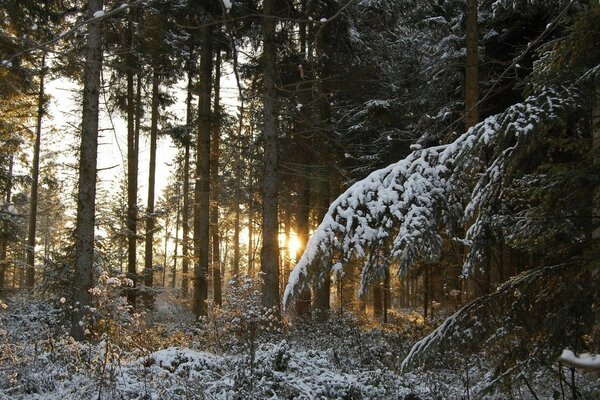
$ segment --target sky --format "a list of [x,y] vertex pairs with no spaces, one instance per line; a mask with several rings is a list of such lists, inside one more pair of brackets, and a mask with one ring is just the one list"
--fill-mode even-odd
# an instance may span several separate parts
[[[76,165],[79,145],[78,129],[81,119],[81,104],[75,100],[81,89],[76,82],[63,78],[47,81],[46,92],[51,96],[48,106],[48,111],[43,121],[42,138],[42,159],[51,152],[58,154],[58,163],[64,167],[59,168],[58,176],[65,184],[66,189],[62,192],[68,202],[78,178],[76,169],[65,167],[66,164]],[[126,121],[117,111],[109,115],[104,104],[104,96],[100,94],[101,112],[99,124],[98,171],[98,192],[110,193],[118,190],[122,179],[126,176],[127,160],[127,130]],[[156,173],[156,201],[162,196],[163,189],[167,186],[176,167],[175,162],[177,151],[174,143],[167,134],[158,138]],[[149,135],[142,133],[140,139],[139,169],[138,176],[138,196],[141,204],[145,206],[147,202],[149,159]],[[227,112],[235,113],[237,106],[237,85],[230,65],[224,64],[221,85],[221,100]],[[186,123],[186,80],[181,80],[168,89],[176,100],[167,110],[176,117],[170,122],[176,125]]]

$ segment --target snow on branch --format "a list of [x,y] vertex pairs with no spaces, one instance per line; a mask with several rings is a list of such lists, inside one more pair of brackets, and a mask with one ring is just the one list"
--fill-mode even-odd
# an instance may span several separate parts
[[[451,237],[456,226],[468,220],[476,219],[468,233],[468,240],[475,241],[484,233],[487,222],[482,212],[497,196],[509,160],[516,148],[525,142],[527,137],[544,131],[548,127],[564,121],[563,115],[576,106],[576,92],[572,89],[544,89],[544,91],[508,108],[505,112],[488,118],[470,129],[451,144],[415,150],[404,159],[374,172],[348,189],[331,204],[325,217],[310,239],[300,260],[290,275],[283,299],[284,308],[289,305],[292,297],[309,285],[315,285],[334,269],[338,270],[354,257],[363,258],[385,246],[391,246],[391,259],[400,260],[399,272],[406,272],[418,260],[436,260],[441,253],[442,239],[440,233],[444,227]],[[481,257],[477,249],[471,249],[464,269],[467,274]]]
[[600,371],[600,355],[584,353],[577,355],[572,351],[565,348],[558,359],[559,362],[574,368],[590,371]]

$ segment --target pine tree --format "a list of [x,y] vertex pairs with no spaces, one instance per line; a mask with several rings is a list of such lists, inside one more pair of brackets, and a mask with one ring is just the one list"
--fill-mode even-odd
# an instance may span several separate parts
[[87,18],[92,19],[88,25],[88,31],[84,79],[82,125],[81,148],[79,160],[79,179],[77,215],[75,233],[76,241],[75,264],[75,276],[73,284],[73,311],[71,317],[71,335],[77,340],[84,340],[85,317],[91,302],[91,295],[89,291],[93,284],[94,240],[97,157],[98,135],[98,121],[100,82],[100,75],[102,64],[102,52],[103,44],[100,18],[94,18],[94,13],[101,10],[103,6],[103,0],[88,0]]

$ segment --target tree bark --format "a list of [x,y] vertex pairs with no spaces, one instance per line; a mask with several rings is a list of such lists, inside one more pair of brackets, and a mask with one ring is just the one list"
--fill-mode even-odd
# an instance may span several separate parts
[[233,277],[237,277],[239,275],[240,257],[240,213],[241,191],[241,186],[242,174],[240,167],[241,138],[243,129],[243,115],[244,109],[243,98],[241,101],[238,127],[234,152],[234,172],[235,176],[234,199],[234,230],[233,235],[234,249],[234,253],[232,267],[232,273]]
[[217,51],[215,65],[214,100],[214,105],[213,109],[214,115],[214,119],[211,146],[211,165],[210,169],[211,177],[211,190],[212,196],[210,222],[212,242],[212,266],[213,288],[213,299],[214,303],[220,306],[222,303],[222,287],[220,251],[219,224],[219,211],[218,207],[219,199],[218,193],[219,173],[218,167],[220,154],[219,150],[220,140],[220,98],[221,58],[220,51]]
[[[315,288],[315,297],[313,307],[315,311],[316,318],[322,321],[327,318],[330,307],[331,275],[328,268],[319,283]],[[321,177],[320,190],[320,196],[321,202],[319,205],[318,222],[320,223],[324,218],[328,210],[330,202],[330,196],[331,192],[330,185],[329,167],[323,167],[324,171]],[[328,153],[328,146],[322,146],[323,151],[321,155],[321,162],[323,163],[327,162],[325,157]]]
[[[250,277],[254,277],[254,271],[255,251],[253,242],[254,240],[254,190],[253,167],[253,160],[251,155],[248,158],[249,165],[248,182],[249,205],[248,203],[248,258],[247,273]],[[252,135],[251,137],[251,143],[252,141]]]
[[40,151],[41,145],[42,123],[44,111],[44,85],[46,70],[46,55],[43,51],[40,65],[38,100],[38,106],[36,122],[36,134],[33,152],[33,156],[31,178],[30,206],[28,220],[28,234],[26,250],[27,254],[26,277],[26,287],[31,290],[34,286],[35,276],[35,256],[36,234],[38,199],[38,191],[40,167]]
[[194,70],[192,61],[190,60],[188,72],[187,94],[186,107],[186,120],[187,136],[184,142],[184,167],[183,192],[182,229],[182,296],[187,297],[189,286],[189,261],[190,257],[189,253],[190,245],[189,236],[190,230],[189,226],[190,194],[190,146],[193,116],[193,100],[192,91]]
[[139,137],[138,132],[135,128],[136,109],[134,89],[134,74],[131,72],[127,72],[127,139],[127,166],[128,170],[127,175],[127,240],[128,244],[127,269],[127,277],[133,281],[133,288],[127,291],[127,297],[128,303],[135,308],[136,302],[137,270],[137,219],[138,209],[137,205],[138,187],[138,169]]
[[[295,258],[299,260],[306,246],[308,239],[310,208],[310,168],[307,166],[299,175],[297,179],[298,185],[298,194],[296,206],[296,233],[301,244],[297,251]],[[295,304],[295,308],[296,314],[300,317],[306,317],[310,316],[311,306],[311,292],[308,288],[298,294]],[[309,149],[305,148],[300,151],[306,152],[302,162],[308,165],[310,164],[310,158],[307,153]]]
[[479,111],[478,107],[479,95],[478,70],[478,35],[477,18],[478,20],[477,0],[467,0],[466,5],[466,62],[465,85],[465,128],[467,129],[477,123],[479,119]]
[[[593,158],[593,163],[596,165],[600,165],[600,79],[596,78],[594,91],[594,95],[592,113],[592,133],[593,140],[592,144]],[[597,185],[593,193],[592,218],[592,239],[596,240],[600,239],[600,186]],[[594,7],[600,7],[597,3]]]
[[171,285],[171,289],[176,289],[177,264],[179,241],[179,232],[181,220],[181,197],[180,188],[181,188],[179,184],[177,184],[177,189],[176,193],[177,199],[176,211],[175,234],[175,241],[173,258],[172,275]]
[[200,57],[199,82],[199,108],[196,172],[194,215],[194,288],[193,311],[196,316],[202,316],[207,314],[207,307],[206,302],[208,294],[207,276],[209,259],[208,255],[209,245],[209,209],[210,179],[210,140],[212,58],[211,35],[213,29],[209,26],[205,26],[201,28],[202,47]]
[[[7,266],[9,265],[7,257],[8,253],[8,244],[7,239],[3,237],[0,244],[0,291],[5,287],[6,281],[6,276]],[[5,196],[5,203],[7,206],[10,205],[12,193],[12,180],[14,160],[14,155],[10,154],[9,163],[7,177],[7,182]]]
[[[79,168],[78,202],[75,235],[76,239],[75,260],[75,272],[73,284],[73,310],[71,316],[71,336],[75,339],[80,341],[84,339],[85,333],[85,318],[92,300],[90,290],[93,284],[94,238],[96,187],[97,161],[100,76],[102,65],[102,33],[100,20],[91,20],[88,26],[88,33],[86,51],[86,61],[84,66],[81,147],[80,151]],[[88,0],[88,13],[87,18],[92,19],[95,12],[102,10],[103,0]]]
[[274,82],[276,71],[275,18],[273,17],[275,0],[264,0],[263,5],[264,9],[263,24],[263,76],[264,150],[263,199],[263,218],[261,262],[262,281],[262,306],[269,309],[279,309],[279,267],[278,222],[278,145],[277,122],[275,113],[276,91]]
[[145,253],[144,266],[144,285],[148,287],[153,287],[153,245],[155,225],[155,184],[157,139],[158,134],[159,102],[159,75],[156,68],[153,73],[152,82],[151,126],[150,131],[150,154],[149,165],[148,188],[146,218]]

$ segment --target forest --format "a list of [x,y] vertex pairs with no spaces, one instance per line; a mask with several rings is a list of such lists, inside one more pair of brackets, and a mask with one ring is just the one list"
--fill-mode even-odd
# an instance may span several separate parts
[[0,0],[0,400],[32,399],[403,399],[600,399],[600,2],[591,0]]

